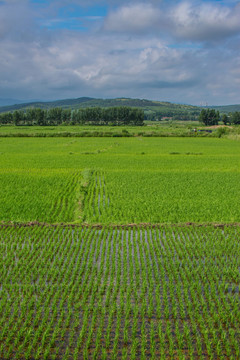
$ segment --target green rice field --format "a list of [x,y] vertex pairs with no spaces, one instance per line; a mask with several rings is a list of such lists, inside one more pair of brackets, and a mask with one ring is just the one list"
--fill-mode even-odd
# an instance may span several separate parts
[[0,137],[0,360],[71,359],[165,359],[240,360],[240,170],[240,142],[222,138],[157,138],[139,137],[126,138],[69,138],[65,137],[43,138]]
[[17,227],[2,227],[0,248],[1,254],[1,314],[0,355],[2,359],[239,359],[240,323],[239,300],[239,257],[240,251],[239,228],[212,228],[163,227],[106,228],[98,229],[82,227]]
[[0,138],[0,219],[5,222],[13,221],[23,223],[33,221],[52,223],[122,224],[137,223],[182,223],[186,222],[205,223],[219,222],[224,223],[238,222],[240,218],[239,200],[240,196],[240,142],[226,139],[192,138],[139,138],[73,138]]

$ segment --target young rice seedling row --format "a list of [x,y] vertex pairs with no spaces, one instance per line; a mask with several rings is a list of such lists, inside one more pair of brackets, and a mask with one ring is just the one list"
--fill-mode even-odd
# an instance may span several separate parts
[[[0,276],[0,359],[193,359],[230,359],[235,360],[240,358],[240,313],[239,309],[240,255],[239,228],[234,226],[221,228],[205,227],[144,227],[122,228],[65,227],[33,226],[25,227],[1,226],[0,231],[0,265],[2,270]],[[97,202],[95,208],[101,213],[101,206],[107,205],[107,193],[103,192],[99,198],[105,200]],[[93,180],[104,185],[104,176]]]

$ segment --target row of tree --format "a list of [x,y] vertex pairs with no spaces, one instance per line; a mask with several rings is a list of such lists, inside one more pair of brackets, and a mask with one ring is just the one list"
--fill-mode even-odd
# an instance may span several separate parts
[[221,117],[219,111],[217,111],[213,109],[203,109],[200,114],[199,117],[199,121],[204,124],[208,126],[214,125],[218,125],[219,121],[222,121],[225,125],[229,124],[233,124],[235,125],[240,124],[240,112],[235,112],[227,114],[223,114]]
[[22,125],[36,125],[40,126],[57,125],[83,125],[87,124],[94,125],[135,125],[142,126],[144,122],[144,111],[141,109],[122,106],[120,107],[114,107],[106,108],[94,107],[75,110],[58,108],[53,108],[48,110],[44,110],[39,108],[30,108],[25,111],[21,110],[16,110],[13,112],[4,113],[0,114],[0,124],[13,124],[17,126]]

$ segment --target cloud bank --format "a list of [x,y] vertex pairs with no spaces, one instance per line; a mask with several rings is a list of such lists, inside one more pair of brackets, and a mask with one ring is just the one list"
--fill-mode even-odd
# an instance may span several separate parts
[[235,1],[226,3],[217,1],[206,2],[188,1],[151,1],[130,3],[121,1],[92,2],[90,7],[83,2],[62,0],[46,2],[23,0],[19,1],[9,0],[0,2],[0,98],[43,99],[54,99],[85,96],[102,97],[135,97],[198,104],[205,102],[212,104],[227,104],[240,103],[240,3]]

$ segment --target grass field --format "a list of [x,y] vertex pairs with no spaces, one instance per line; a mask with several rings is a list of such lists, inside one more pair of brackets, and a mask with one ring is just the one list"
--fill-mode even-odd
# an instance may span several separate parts
[[[145,121],[143,126],[106,126],[84,125],[66,126],[62,125],[56,126],[24,126],[0,125],[0,138],[3,137],[128,137],[132,136],[137,137],[137,136],[152,137],[220,137],[225,136],[237,138],[239,139],[240,129],[240,125],[228,126],[224,127],[222,123],[217,126],[208,128],[197,121],[164,120],[162,121]],[[211,129],[211,133],[205,131]]]
[[240,287],[240,228],[236,223],[240,223],[240,142],[215,138],[154,138],[142,137],[120,138],[4,138],[0,139],[0,287],[0,359],[137,359],[240,359]]
[[[174,125],[171,121],[151,122],[147,120],[145,126],[91,126],[87,125],[75,126],[11,126],[13,125],[0,126],[0,137],[40,137],[76,137],[103,136],[105,137],[136,136],[194,136],[194,132],[193,129],[201,125],[196,121],[187,123],[182,121],[174,122]],[[206,135],[205,133],[200,135]]]

